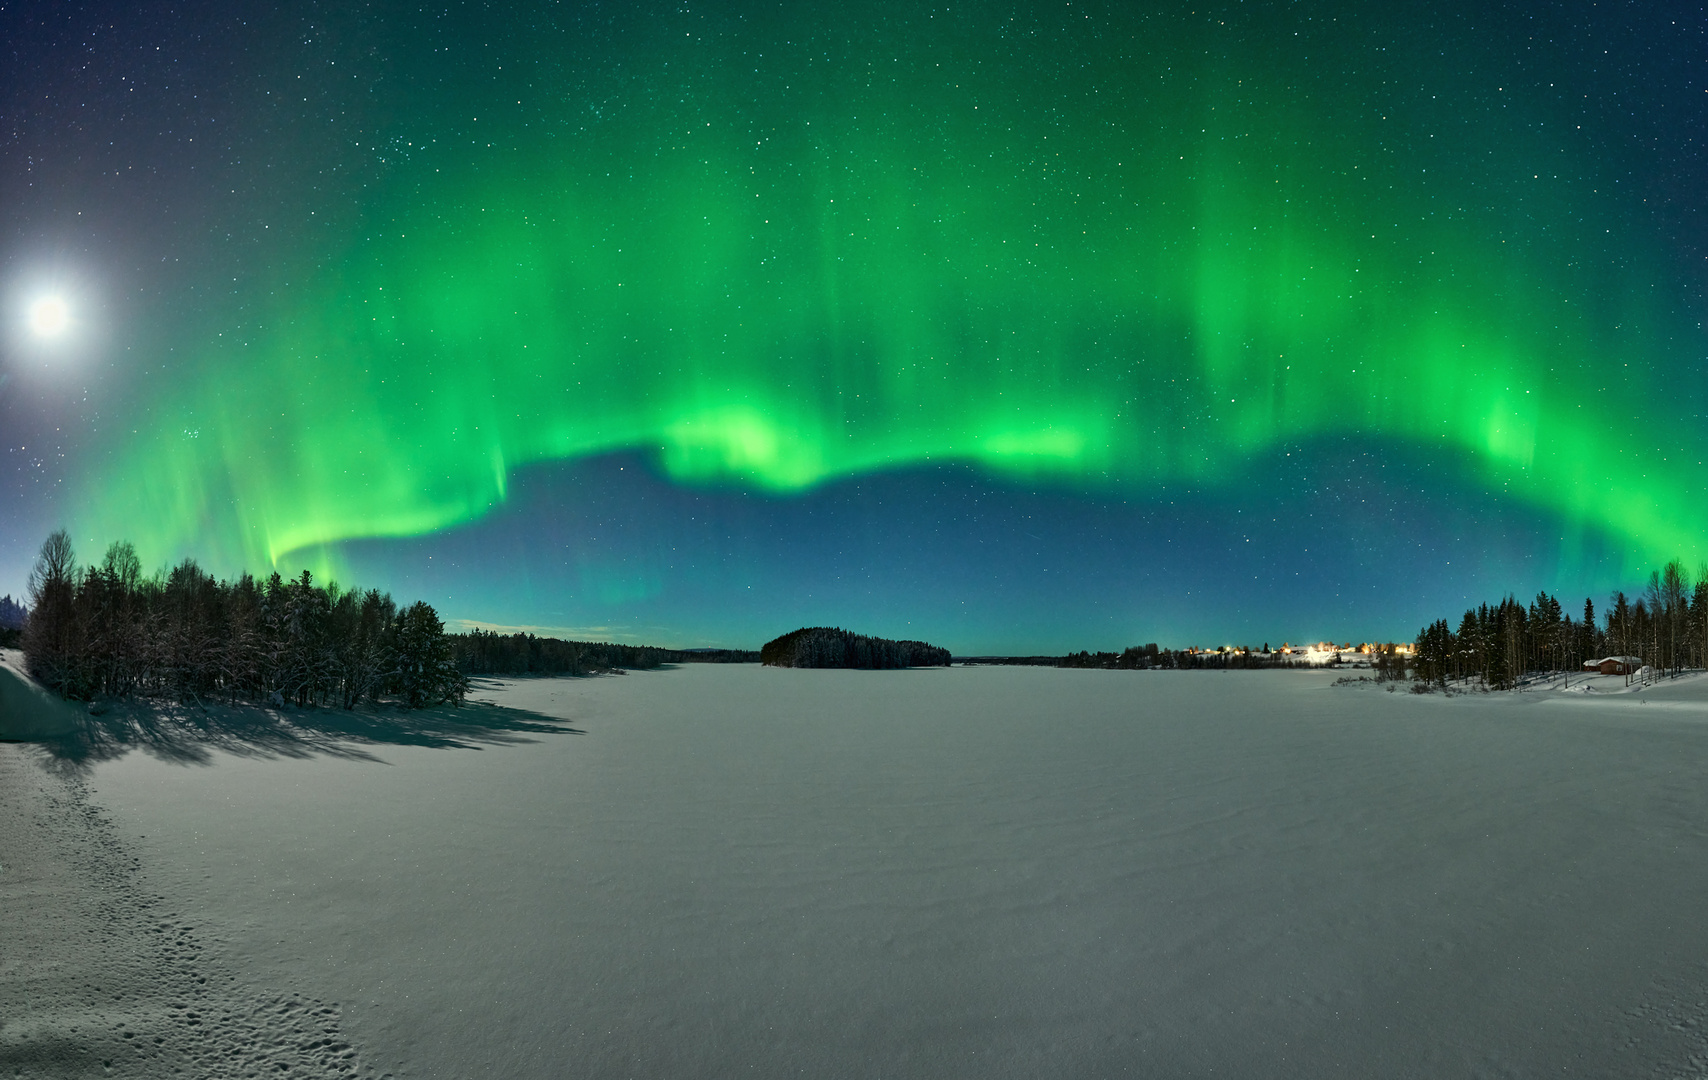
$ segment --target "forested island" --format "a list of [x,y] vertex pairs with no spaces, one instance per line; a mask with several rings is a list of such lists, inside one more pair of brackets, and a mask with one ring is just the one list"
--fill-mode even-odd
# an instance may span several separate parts
[[918,641],[887,639],[858,634],[835,627],[798,628],[767,643],[760,650],[760,662],[770,666],[804,668],[847,668],[867,670],[887,670],[926,666],[949,666],[952,660],[949,650]]

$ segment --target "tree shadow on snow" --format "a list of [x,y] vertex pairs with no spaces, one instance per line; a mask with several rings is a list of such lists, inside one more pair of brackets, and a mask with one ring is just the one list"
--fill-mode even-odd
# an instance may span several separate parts
[[304,758],[318,755],[381,762],[372,749],[385,746],[412,746],[451,749],[473,749],[538,741],[534,736],[584,733],[563,720],[530,711],[483,703],[413,709],[384,705],[347,710],[328,708],[163,705],[152,704],[113,704],[98,715],[90,715],[76,734],[36,742],[52,768],[80,773],[139,749],[167,762],[189,766],[212,764],[214,751],[249,757]]

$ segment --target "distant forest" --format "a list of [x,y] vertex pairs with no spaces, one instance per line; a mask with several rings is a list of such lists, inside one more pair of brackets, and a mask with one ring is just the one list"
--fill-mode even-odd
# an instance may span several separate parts
[[631,669],[646,670],[673,663],[757,663],[760,654],[750,650],[728,650],[714,649],[672,650],[649,646],[578,642],[521,633],[506,635],[480,630],[449,636],[458,669],[468,675],[582,675]]
[[115,542],[99,564],[79,567],[69,538],[62,530],[47,538],[30,574],[28,615],[8,597],[0,606],[0,616],[23,625],[14,634],[31,676],[66,697],[79,700],[141,697],[201,704],[214,702],[343,707],[389,700],[412,708],[463,701],[470,675],[584,674],[681,662],[753,662],[757,653],[725,650],[672,651],[642,646],[583,643],[480,631],[447,635],[434,608],[422,601],[401,608],[384,592],[316,585],[306,570],[297,578],[240,576],[234,583],[215,579],[191,560],[146,577],[131,543]]
[[1262,648],[1246,647],[1211,650],[1188,649],[1172,650],[1151,643],[1143,646],[1131,646],[1120,652],[1106,651],[1081,651],[1060,656],[1043,655],[1025,656],[973,656],[960,658],[958,662],[965,665],[1042,666],[1066,668],[1121,670],[1247,670],[1285,668],[1307,669],[1317,667],[1297,653],[1272,652],[1266,642]]
[[1511,688],[1532,674],[1579,670],[1584,661],[1612,656],[1631,657],[1659,672],[1676,676],[1686,668],[1708,668],[1708,566],[1699,571],[1694,585],[1682,564],[1676,560],[1652,574],[1642,595],[1633,598],[1616,591],[1599,622],[1592,599],[1584,600],[1581,618],[1575,619],[1556,598],[1542,592],[1528,606],[1512,597],[1466,610],[1455,631],[1444,618],[1421,630],[1416,640],[1413,663],[1418,680],[1443,684],[1450,680],[1478,679],[1487,688]]
[[817,627],[799,629],[768,642],[760,649],[760,660],[764,665],[801,668],[848,668],[870,670],[885,670],[924,666],[948,666],[952,662],[949,650],[912,640],[893,640],[857,634],[839,628]]
[[27,610],[20,602],[16,601],[9,595],[0,596],[0,647],[16,647],[21,639],[21,635],[26,620]]

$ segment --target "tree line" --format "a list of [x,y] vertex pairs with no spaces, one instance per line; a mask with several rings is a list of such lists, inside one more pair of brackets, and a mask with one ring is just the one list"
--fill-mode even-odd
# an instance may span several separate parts
[[28,580],[30,610],[21,636],[26,668],[35,679],[66,697],[79,700],[142,697],[200,704],[212,702],[343,707],[390,698],[413,708],[461,701],[468,687],[435,610],[423,601],[401,608],[384,592],[317,585],[306,570],[297,578],[240,576],[236,581],[217,580],[188,559],[169,570],[146,577],[131,543],[113,542],[99,563],[79,568],[69,535],[58,530],[44,542]]
[[[1047,659],[1051,667],[1128,670],[1251,670],[1281,668],[1307,668],[1315,666],[1296,654],[1271,651],[1266,642],[1261,650],[1248,647],[1209,650],[1160,648],[1154,642],[1141,646],[1131,646],[1118,653],[1107,651],[1082,651],[1057,658],[1020,658],[1027,662]],[[993,660],[986,658],[983,662],[1014,662],[1010,660]]]
[[0,643],[21,646],[30,675],[64,696],[79,700],[137,697],[196,703],[212,702],[344,707],[384,700],[420,707],[464,700],[470,675],[584,675],[681,663],[737,663],[758,661],[755,651],[718,649],[672,650],[650,646],[570,641],[524,633],[505,635],[485,630],[448,635],[432,606],[422,601],[401,609],[386,592],[316,585],[308,571],[293,579],[243,575],[233,582],[213,579],[192,560],[145,578],[132,544],[114,542],[98,564],[79,567],[69,537],[61,530],[46,540],[30,575],[28,607],[0,597]]
[[633,669],[654,669],[669,663],[750,663],[759,660],[755,651],[716,649],[672,650],[651,646],[579,642],[524,633],[505,635],[478,629],[469,633],[448,636],[458,669],[467,675],[585,675]]
[[1466,610],[1455,629],[1443,618],[1422,629],[1414,643],[1414,668],[1417,679],[1437,683],[1477,679],[1488,688],[1513,688],[1534,674],[1578,671],[1584,662],[1610,656],[1629,657],[1657,671],[1676,676],[1687,668],[1708,668],[1708,566],[1699,571],[1694,584],[1681,562],[1674,560],[1651,574],[1642,594],[1632,597],[1617,590],[1598,621],[1593,599],[1586,598],[1578,619],[1556,598],[1542,591],[1528,605],[1511,596]]
[[[1004,656],[972,656],[961,658],[959,662],[966,665],[1040,666],[1081,669],[1129,670],[1215,670],[1310,669],[1322,666],[1311,662],[1298,653],[1271,651],[1267,642],[1261,648],[1249,647],[1206,649],[1169,649],[1149,642],[1142,646],[1131,646],[1119,652],[1083,650],[1062,655]],[[1340,663],[1338,654],[1331,664]],[[1383,659],[1379,653],[1375,661]]]

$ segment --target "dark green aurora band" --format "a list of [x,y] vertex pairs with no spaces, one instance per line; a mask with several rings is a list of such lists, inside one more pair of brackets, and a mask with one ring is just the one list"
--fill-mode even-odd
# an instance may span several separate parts
[[361,226],[315,273],[274,297],[259,326],[218,339],[192,388],[161,404],[90,492],[76,536],[133,537],[149,560],[193,550],[221,565],[315,561],[340,540],[419,535],[491,514],[518,466],[626,448],[654,449],[670,478],[794,493],[839,476],[939,462],[969,462],[997,473],[1138,496],[1163,484],[1248,482],[1251,461],[1281,445],[1347,433],[1414,448],[1563,521],[1571,534],[1610,536],[1633,561],[1708,557],[1703,426],[1656,394],[1673,371],[1698,371],[1705,345],[1610,166],[1572,119],[1578,88],[1502,84],[1473,49],[1517,48],[1511,41],[1433,38],[1422,25],[1384,36],[1366,26],[1277,15],[1232,27],[1201,14],[1149,19],[1060,6],[1027,18],[894,7],[665,28],[541,108],[560,123],[502,128],[471,114],[412,147],[392,186],[368,195]]

